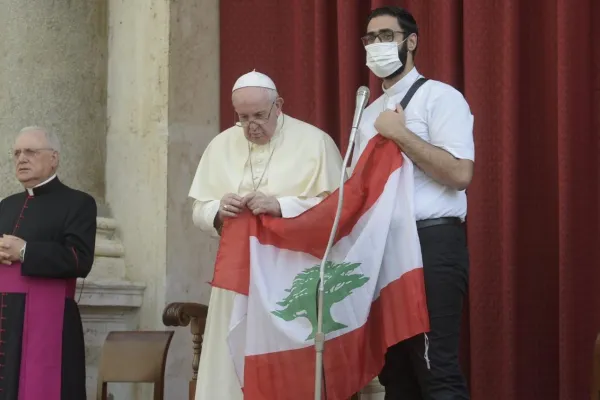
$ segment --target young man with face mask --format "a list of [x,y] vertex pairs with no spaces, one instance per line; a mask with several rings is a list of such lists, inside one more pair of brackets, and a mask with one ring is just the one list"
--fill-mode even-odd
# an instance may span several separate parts
[[426,335],[419,335],[390,347],[386,355],[385,365],[379,377],[386,391],[385,400],[442,399],[469,399],[469,393],[459,365],[459,335],[463,298],[467,290],[469,261],[463,222],[467,213],[467,200],[465,190],[472,180],[474,160],[473,118],[468,105],[461,93],[447,84],[422,77],[413,64],[418,45],[418,28],[415,20],[409,12],[397,7],[382,7],[372,11],[368,19],[367,33],[362,39],[366,51],[367,65],[373,73],[383,80],[383,94],[365,109],[359,128],[352,166],[354,166],[369,140],[378,133],[394,141],[415,166],[414,173],[415,216],[421,247],[430,324],[430,332]]

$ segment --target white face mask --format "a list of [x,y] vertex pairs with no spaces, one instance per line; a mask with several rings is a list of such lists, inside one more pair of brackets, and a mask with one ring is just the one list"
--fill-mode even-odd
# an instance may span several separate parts
[[399,43],[393,42],[373,43],[365,46],[366,54],[366,64],[374,74],[380,78],[384,78],[390,75],[400,68],[401,68],[403,64],[399,58],[399,46],[403,44],[406,39]]

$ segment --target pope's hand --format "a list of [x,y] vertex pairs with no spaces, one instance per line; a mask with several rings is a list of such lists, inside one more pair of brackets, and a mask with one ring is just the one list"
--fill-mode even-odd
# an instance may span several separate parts
[[232,193],[228,193],[221,199],[220,204],[218,215],[219,219],[222,221],[226,218],[230,218],[235,217],[242,212],[244,206],[243,203],[243,199],[239,196]]
[[402,107],[398,104],[396,111],[388,110],[384,111],[379,115],[374,124],[376,131],[383,136],[394,140],[406,132],[405,119],[405,115]]
[[265,214],[277,217],[281,217],[281,210],[279,202],[275,197],[271,196],[267,196],[260,192],[252,192],[244,197],[243,202],[250,210],[254,215]]

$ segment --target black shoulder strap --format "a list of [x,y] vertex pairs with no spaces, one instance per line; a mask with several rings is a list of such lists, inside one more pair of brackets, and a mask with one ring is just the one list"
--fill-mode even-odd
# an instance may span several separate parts
[[422,77],[413,83],[413,84],[409,89],[408,91],[402,100],[400,104],[403,110],[406,110],[406,108],[409,103],[416,92],[428,79],[429,78]]

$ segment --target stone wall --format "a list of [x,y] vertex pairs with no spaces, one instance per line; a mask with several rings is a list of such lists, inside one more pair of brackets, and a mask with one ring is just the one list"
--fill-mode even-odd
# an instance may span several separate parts
[[[187,301],[208,304],[210,289],[208,282],[212,279],[213,263],[219,242],[206,236],[192,225],[192,201],[188,197],[188,192],[201,156],[208,143],[219,131],[219,0],[188,0],[171,2],[169,46],[168,166],[167,183],[168,189],[167,210],[166,293],[166,302]],[[168,398],[186,398],[181,387],[186,388],[191,375],[191,336],[186,328],[184,332],[177,332],[172,341],[166,373]]]
[[[208,303],[213,263],[217,242],[203,235],[191,225],[191,202],[187,196],[200,157],[207,144],[218,132],[219,75],[218,70],[218,0],[152,0],[142,3],[109,0],[108,120],[106,178],[106,201],[119,225],[118,234],[124,244],[128,278],[147,283],[139,319],[139,329],[163,329],[161,315],[166,304],[176,301]],[[192,346],[189,329],[176,329],[167,360],[165,398],[172,399],[186,398],[188,383],[191,378]],[[149,392],[143,387],[140,398],[147,398]]]
[[12,162],[9,153],[16,133],[25,126],[42,125],[57,132],[63,144],[61,167],[61,179],[67,184],[90,193],[101,203],[104,196],[104,170],[105,160],[107,45],[106,17],[107,5],[105,0],[67,1],[28,0],[0,0],[0,150],[0,197],[4,197],[20,188],[14,177]]

